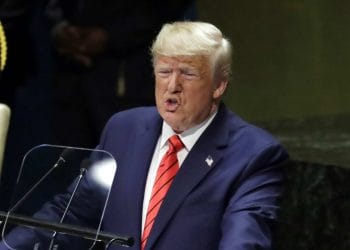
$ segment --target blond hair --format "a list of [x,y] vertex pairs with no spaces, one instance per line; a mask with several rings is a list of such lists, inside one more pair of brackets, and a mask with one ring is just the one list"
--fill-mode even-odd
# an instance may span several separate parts
[[190,56],[201,55],[208,56],[212,63],[215,74],[220,74],[222,78],[229,79],[231,72],[231,43],[224,37],[219,29],[210,23],[200,22],[183,21],[181,22],[177,22],[164,24],[161,30],[155,40],[151,48],[151,52],[154,60],[158,55],[171,56]]

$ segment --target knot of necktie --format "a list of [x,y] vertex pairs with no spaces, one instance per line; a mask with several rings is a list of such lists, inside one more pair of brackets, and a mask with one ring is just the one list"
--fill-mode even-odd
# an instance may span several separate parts
[[174,135],[169,138],[170,145],[169,143],[169,151],[172,152],[177,152],[181,150],[183,147],[184,149],[184,145],[183,143],[179,137],[179,136],[175,134],[176,135]]

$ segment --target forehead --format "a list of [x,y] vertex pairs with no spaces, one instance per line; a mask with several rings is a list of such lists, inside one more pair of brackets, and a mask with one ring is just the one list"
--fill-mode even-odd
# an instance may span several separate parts
[[190,56],[166,56],[160,55],[155,58],[154,62],[154,66],[157,67],[163,66],[172,67],[187,67],[199,69],[203,70],[208,68],[209,66],[209,60],[207,56],[200,55]]

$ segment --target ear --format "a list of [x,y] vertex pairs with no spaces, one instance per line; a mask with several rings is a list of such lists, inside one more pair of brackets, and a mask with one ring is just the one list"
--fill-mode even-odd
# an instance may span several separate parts
[[228,82],[227,80],[221,80],[215,87],[213,94],[213,98],[215,99],[219,99],[224,93],[226,89]]

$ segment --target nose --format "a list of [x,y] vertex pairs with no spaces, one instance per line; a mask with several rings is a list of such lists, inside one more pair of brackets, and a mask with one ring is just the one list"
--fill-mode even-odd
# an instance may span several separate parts
[[169,79],[168,86],[168,91],[172,93],[176,93],[181,91],[182,90],[182,86],[181,82],[180,75],[178,72],[174,71]]

